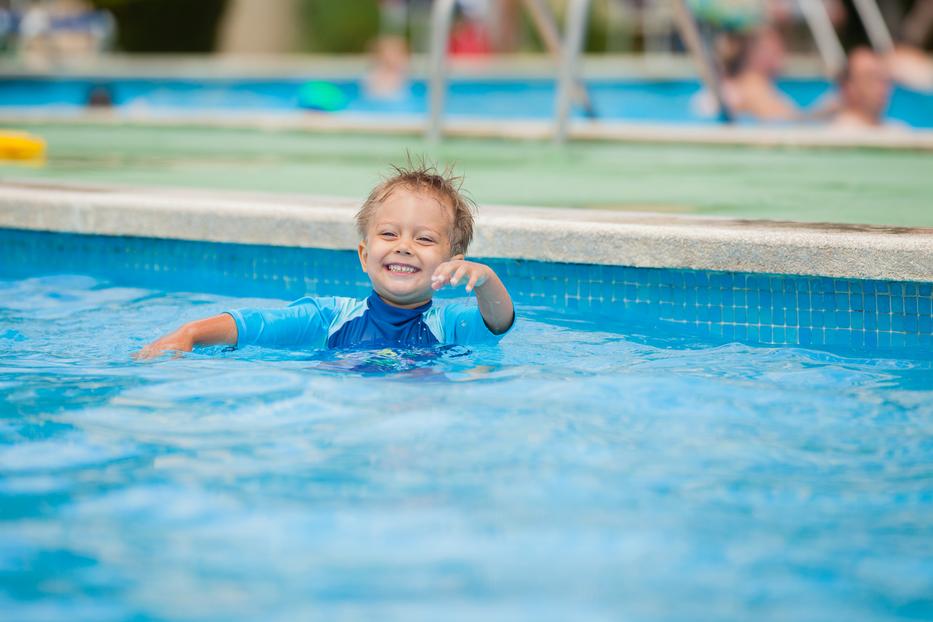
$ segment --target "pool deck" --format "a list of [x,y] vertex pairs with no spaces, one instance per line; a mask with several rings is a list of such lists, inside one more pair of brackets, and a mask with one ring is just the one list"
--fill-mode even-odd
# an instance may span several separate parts
[[[933,229],[767,221],[584,209],[568,209],[486,205],[477,218],[477,233],[470,256],[660,268],[676,268],[928,282],[933,282]],[[145,237],[346,250],[355,250],[359,241],[351,219],[358,205],[356,200],[299,195],[244,193],[162,188],[18,181],[0,182],[0,227],[73,233]]]
[[43,138],[48,144],[48,160],[31,163],[0,163],[0,183],[19,181],[197,189],[343,197],[360,202],[394,164],[403,164],[408,154],[452,167],[465,178],[464,188],[484,212],[487,205],[533,206],[722,217],[737,219],[933,228],[930,200],[933,195],[933,152],[871,149],[813,149],[637,144],[614,142],[574,142],[560,147],[549,141],[452,138],[434,146],[417,137],[348,133],[165,126],[61,124],[24,124],[15,126]]

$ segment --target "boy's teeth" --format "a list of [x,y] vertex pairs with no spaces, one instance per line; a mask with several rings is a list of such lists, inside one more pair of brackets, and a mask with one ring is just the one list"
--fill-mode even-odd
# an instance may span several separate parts
[[392,264],[387,267],[391,271],[399,272],[412,273],[416,271],[415,267],[393,264]]

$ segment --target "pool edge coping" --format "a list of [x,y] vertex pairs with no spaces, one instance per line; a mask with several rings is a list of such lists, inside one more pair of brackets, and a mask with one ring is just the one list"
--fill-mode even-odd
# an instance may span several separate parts
[[[741,220],[727,218],[597,210],[485,205],[480,210],[470,256],[588,264],[906,281],[933,282],[933,229]],[[355,250],[359,241],[352,220],[359,201],[345,198],[67,183],[0,181],[0,228],[72,233],[346,250]]]
[[[575,119],[569,124],[568,135],[570,140],[597,142],[615,141],[632,143],[835,149],[873,149],[933,152],[933,130],[893,126],[880,128],[838,128],[822,125],[788,125],[761,127],[733,125],[687,123],[679,124],[645,123]],[[157,127],[198,127],[202,128],[271,131],[290,131],[355,134],[364,133],[397,136],[421,136],[425,135],[426,121],[420,117],[403,114],[386,120],[385,116],[350,113],[336,115],[307,111],[265,113],[210,110],[189,113],[173,112],[158,113],[114,110],[53,111],[19,108],[0,109],[0,124],[83,125]],[[505,120],[455,117],[444,119],[442,131],[447,138],[545,141],[554,139],[554,120],[509,119]]]

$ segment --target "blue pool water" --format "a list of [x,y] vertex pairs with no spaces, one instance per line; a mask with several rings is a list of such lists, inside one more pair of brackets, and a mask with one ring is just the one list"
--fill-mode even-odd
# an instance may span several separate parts
[[[114,261],[0,262],[0,611],[14,620],[458,619],[609,620],[920,620],[933,614],[933,361],[923,357],[874,356],[706,340],[523,297],[518,326],[499,346],[388,355],[207,349],[173,360],[133,363],[130,353],[181,322],[245,304],[283,304],[268,288],[259,299],[248,274],[233,266],[230,281],[210,279],[196,260],[177,272],[148,255],[136,273],[124,270],[111,247],[100,246]],[[358,293],[354,286],[329,284],[325,273],[313,287]]]
[[[5,106],[83,110],[92,88],[103,87],[110,91],[114,104],[122,108],[156,114],[181,110],[217,110],[283,112],[296,111],[301,101],[302,86],[314,79],[223,80],[219,79],[170,79],[0,78],[0,109]],[[702,88],[697,80],[589,80],[590,95],[600,119],[641,122],[688,123],[718,123],[715,118],[701,116],[693,100]],[[548,79],[512,80],[457,79],[450,82],[444,111],[452,117],[518,118],[547,119],[554,115],[555,83]],[[329,82],[341,95],[342,103],[339,113],[374,114],[387,116],[424,115],[427,110],[427,89],[424,81],[415,81],[395,100],[375,100],[367,97],[360,80],[337,80]],[[933,128],[933,93],[924,93],[898,87],[893,92],[887,117],[919,128]],[[793,78],[780,81],[779,86],[793,100],[802,106],[810,106],[834,90],[826,80]]]

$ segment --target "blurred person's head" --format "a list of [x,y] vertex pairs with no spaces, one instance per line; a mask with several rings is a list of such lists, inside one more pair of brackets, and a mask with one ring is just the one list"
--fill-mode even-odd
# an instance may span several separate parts
[[724,76],[728,78],[733,78],[740,74],[744,69],[749,41],[747,35],[739,33],[727,32],[719,36],[715,41],[716,55],[719,61]]
[[365,86],[367,95],[372,98],[385,100],[396,99],[404,96],[408,79],[409,52],[406,40],[402,37],[397,35],[385,35],[380,37],[372,44],[372,68],[367,76]]
[[842,111],[857,116],[868,124],[876,125],[881,124],[883,116],[888,104],[891,88],[890,76],[883,60],[869,48],[859,47],[851,52],[845,66],[838,79]]
[[409,54],[407,42],[403,37],[394,35],[380,36],[372,45],[374,63],[378,66],[388,69],[399,71],[403,71],[407,70],[409,59]]
[[769,26],[765,26],[758,30],[753,37],[748,52],[748,58],[746,64],[748,70],[763,74],[772,78],[780,74],[784,66],[786,51],[782,36],[777,30]]
[[723,71],[727,78],[734,78],[744,73],[754,73],[773,79],[782,71],[785,59],[785,49],[782,37],[777,30],[769,26],[765,26],[753,32],[743,33],[729,33],[720,38],[717,48]]

